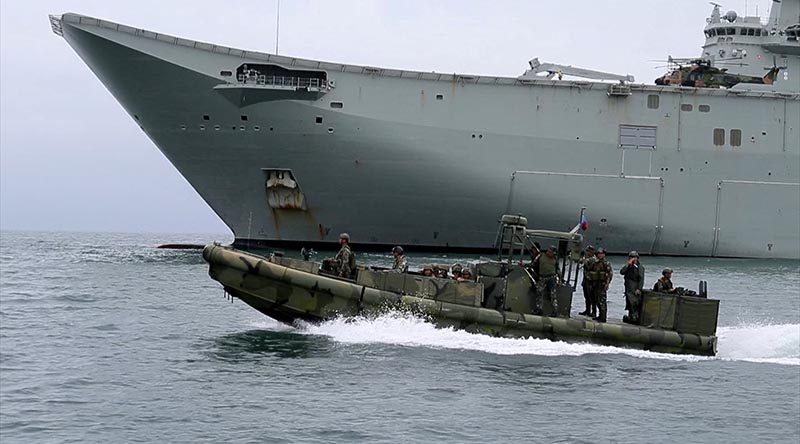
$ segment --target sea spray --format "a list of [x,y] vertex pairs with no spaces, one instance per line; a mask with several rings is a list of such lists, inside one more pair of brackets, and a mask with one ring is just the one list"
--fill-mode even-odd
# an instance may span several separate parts
[[[300,334],[325,336],[343,344],[383,344],[412,347],[426,347],[438,349],[467,350],[503,355],[576,356],[591,354],[621,354],[639,358],[694,362],[716,359],[800,366],[800,324],[758,325],[746,325],[718,328],[719,345],[718,355],[714,358],[686,355],[675,355],[618,347],[576,342],[553,341],[531,338],[509,338],[495,337],[447,328],[439,328],[421,318],[407,312],[389,312],[376,317],[360,317],[338,318],[318,324],[299,322],[295,331]],[[254,325],[261,328],[287,330],[287,326],[266,318]]]

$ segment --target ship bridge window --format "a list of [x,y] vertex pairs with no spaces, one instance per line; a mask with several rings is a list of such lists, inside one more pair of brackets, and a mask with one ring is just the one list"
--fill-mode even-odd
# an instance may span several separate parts
[[761,36],[762,31],[761,29],[757,29],[756,31],[755,29],[755,36]]
[[658,109],[659,107],[659,95],[648,95],[647,98],[647,107],[650,109]]
[[751,28],[752,29],[748,29],[747,35],[750,36],[754,36],[756,30]]
[[727,28],[726,31],[727,35],[736,35],[736,29],[734,28]]
[[743,36],[747,35],[747,31],[748,32],[746,28],[741,28],[740,31],[740,35],[744,35]]

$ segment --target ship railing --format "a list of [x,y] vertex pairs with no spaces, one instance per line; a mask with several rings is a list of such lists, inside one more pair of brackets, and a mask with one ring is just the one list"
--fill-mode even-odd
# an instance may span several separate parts
[[274,86],[294,88],[321,88],[325,86],[326,80],[319,78],[296,77],[286,76],[271,76],[255,74],[239,74],[237,77],[238,82],[244,84],[248,84],[268,86]]

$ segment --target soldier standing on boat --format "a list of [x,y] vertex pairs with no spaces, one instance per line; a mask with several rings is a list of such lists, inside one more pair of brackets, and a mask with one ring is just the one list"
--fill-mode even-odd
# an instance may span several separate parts
[[666,268],[662,270],[662,276],[658,279],[653,288],[653,291],[657,292],[668,293],[674,293],[674,287],[671,281],[671,277],[673,272],[671,268]]
[[396,246],[392,248],[392,253],[394,257],[394,263],[391,271],[402,273],[406,273],[408,270],[408,265],[407,260],[402,247],[400,246]]
[[626,304],[626,310],[628,310],[628,315],[623,317],[623,321],[634,324],[638,324],[642,294],[645,276],[645,270],[642,264],[639,263],[639,254],[635,251],[630,251],[627,262],[619,272],[624,276],[624,281]]
[[558,316],[557,301],[557,291],[558,274],[557,265],[558,263],[556,247],[551,246],[543,253],[538,256],[535,261],[535,271],[537,278],[537,314],[543,314],[543,301],[545,293],[550,301],[552,308],[552,313],[548,315],[554,317]]
[[587,269],[591,286],[592,301],[598,308],[598,316],[592,318],[599,322],[606,322],[607,318],[607,291],[613,276],[613,269],[610,263],[606,259],[606,251],[603,247],[597,249],[595,255],[596,259],[590,263]]
[[339,237],[339,241],[341,248],[334,258],[335,267],[336,274],[341,277],[351,278],[355,271],[355,257],[349,244],[350,238],[349,234],[345,233],[341,233]]
[[593,246],[589,245],[585,250],[584,256],[580,259],[579,263],[583,270],[582,286],[585,302],[585,311],[578,314],[588,316],[593,317],[597,315],[597,306],[592,297],[591,281],[590,281],[587,273],[591,264],[595,259],[595,250]]

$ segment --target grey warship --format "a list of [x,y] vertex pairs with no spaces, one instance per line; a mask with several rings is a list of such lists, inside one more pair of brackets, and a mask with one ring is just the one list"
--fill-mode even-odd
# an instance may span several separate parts
[[249,51],[185,39],[76,14],[50,16],[51,29],[66,40],[146,134],[233,232],[238,246],[333,246],[338,232],[349,231],[361,250],[400,244],[419,250],[490,251],[499,214],[518,213],[533,215],[544,229],[573,223],[575,205],[590,205],[592,228],[587,240],[616,253],[636,249],[645,254],[800,259],[800,0],[773,1],[769,20],[723,13],[715,6],[704,28],[705,42],[698,59],[732,78],[761,78],[771,71],[769,81],[711,85],[700,82],[672,84],[640,84],[621,76],[531,60],[529,69],[518,77],[435,73],[343,64]]

